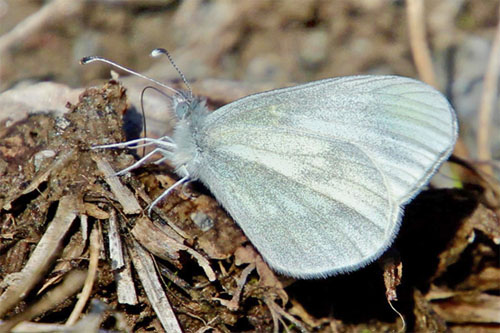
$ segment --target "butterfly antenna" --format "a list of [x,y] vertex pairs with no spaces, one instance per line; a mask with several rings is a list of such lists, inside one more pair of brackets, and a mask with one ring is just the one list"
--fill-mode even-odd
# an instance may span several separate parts
[[182,72],[177,66],[173,60],[170,54],[166,49],[160,48],[156,48],[151,52],[151,56],[156,57],[157,57],[161,55],[165,55],[168,59],[173,67],[178,73],[186,87],[187,87],[189,94],[189,99],[193,96],[191,87],[187,80],[185,76]]
[[89,56],[81,59],[80,62],[83,65],[85,65],[92,62],[102,62],[110,65],[126,72],[133,75],[137,76],[154,83],[164,88],[182,96],[181,92],[173,88],[158,81],[148,77],[144,75],[134,71],[133,70],[109,60],[98,56]]
[[[146,86],[141,92],[140,101],[141,109],[143,117],[143,137],[147,137],[146,121],[145,117],[144,104],[144,97],[146,90],[151,89],[159,93],[169,99],[172,99],[172,97],[168,95],[164,92],[157,88],[152,86]],[[145,155],[145,151],[146,147],[144,145],[143,150],[143,156]]]
[[[140,100],[141,110],[143,118],[143,137],[146,137],[147,135],[146,121],[145,117],[144,104],[144,94],[148,86],[141,91]],[[146,146],[144,146],[143,149],[143,156],[145,156],[146,152]]]

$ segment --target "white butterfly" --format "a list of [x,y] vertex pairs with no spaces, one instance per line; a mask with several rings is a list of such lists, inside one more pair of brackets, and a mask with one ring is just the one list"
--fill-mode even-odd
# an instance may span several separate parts
[[[134,145],[142,140],[158,146],[157,150],[172,163],[181,179],[152,204],[157,203],[176,186],[190,180],[199,180],[205,184],[234,219],[271,267],[281,273],[300,278],[316,278],[354,270],[375,260],[389,247],[398,231],[405,204],[417,194],[451,153],[457,137],[458,127],[455,112],[443,95],[433,88],[419,81],[399,76],[350,76],[312,82],[294,87],[274,90],[248,96],[210,112],[202,100],[177,91],[172,98],[178,121],[173,136],[159,139],[143,139],[102,147],[122,147]],[[86,62],[103,59],[89,57]],[[138,166],[140,161],[124,171]]]

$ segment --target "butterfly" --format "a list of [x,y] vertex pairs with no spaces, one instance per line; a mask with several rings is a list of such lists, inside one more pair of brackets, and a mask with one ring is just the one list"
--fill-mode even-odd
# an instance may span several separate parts
[[[210,112],[201,98],[194,97],[191,92],[173,90],[172,106],[178,119],[173,136],[156,139],[143,139],[101,147],[130,147],[142,141],[156,146],[155,152],[160,152],[174,167],[180,179],[153,202],[152,207],[178,186],[189,181],[199,180],[208,188],[241,228],[269,265],[277,272],[299,278],[318,278],[355,270],[375,260],[390,246],[398,231],[405,205],[422,190],[432,176],[452,152],[458,133],[458,121],[452,106],[440,92],[425,83],[409,78],[390,75],[360,75],[327,79],[250,95]],[[103,61],[124,68],[100,57],[87,57],[82,62]],[[152,54],[168,54],[162,49],[155,49]],[[124,171],[139,166],[148,156]]]

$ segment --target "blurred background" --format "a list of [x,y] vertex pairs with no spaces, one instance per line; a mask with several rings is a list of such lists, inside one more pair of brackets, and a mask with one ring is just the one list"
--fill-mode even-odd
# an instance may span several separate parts
[[[308,0],[256,1],[200,0],[179,1],[167,0],[122,0],[68,1],[0,0],[0,92],[39,81],[56,81],[75,88],[92,85],[110,77],[110,67],[103,65],[80,66],[79,59],[88,55],[99,55],[163,81],[178,80],[179,76],[166,59],[152,59],[149,54],[156,46],[168,49],[179,67],[193,84],[195,93],[207,95],[222,104],[252,92],[334,76],[361,74],[396,74],[419,78],[434,85],[446,94],[460,115],[462,138],[469,155],[477,159],[477,140],[479,119],[484,78],[489,61],[498,20],[498,0],[448,0],[434,1],[360,0],[344,1]],[[500,156],[499,105],[496,99],[499,90],[495,87],[486,103],[489,108],[487,139],[493,158]],[[425,58],[428,46],[430,63],[422,62],[419,70],[411,46]],[[149,82],[137,81],[139,91]],[[423,7],[418,9],[412,15],[410,6]],[[426,45],[418,44],[419,35]],[[134,90],[135,83],[130,83],[129,89]]]

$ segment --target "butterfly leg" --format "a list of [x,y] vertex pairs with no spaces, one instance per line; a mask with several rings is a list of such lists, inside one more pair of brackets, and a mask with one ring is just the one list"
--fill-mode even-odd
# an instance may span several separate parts
[[169,136],[165,136],[158,139],[146,138],[142,138],[125,142],[105,145],[101,145],[92,147],[92,149],[98,149],[102,148],[106,149],[113,148],[128,148],[135,149],[152,145],[158,146],[152,151],[143,157],[138,161],[132,165],[116,173],[115,175],[120,175],[124,174],[129,171],[138,167],[144,163],[148,159],[156,153],[160,153],[164,156],[155,162],[157,165],[165,160],[170,159],[172,155],[171,151],[177,147]]
[[[115,175],[121,175],[140,166],[145,163],[147,159],[151,158],[154,154],[159,153],[164,155],[153,163],[158,164],[166,160],[172,160],[172,152],[177,146],[170,137],[165,136],[158,139],[146,138],[142,138],[125,142],[105,145],[95,146],[91,149],[98,149],[102,148],[106,149],[111,148],[128,148],[135,149],[152,145],[156,145],[157,147],[136,162],[130,166],[116,173]],[[148,215],[151,215],[151,211],[156,205],[176,188],[180,185],[190,181],[190,176],[186,168],[183,167],[176,171],[183,177],[166,190],[149,205],[148,210]]]
[[138,167],[145,163],[145,161],[157,153],[161,153],[164,157],[163,157],[153,163],[157,164],[167,159],[171,159],[172,153],[162,148],[156,148],[150,152],[143,157],[139,160],[130,166],[120,171],[115,174],[117,176],[125,174],[125,173]]
[[187,174],[171,186],[166,190],[151,203],[148,208],[148,214],[150,217],[152,209],[163,199],[171,193],[175,188],[184,183],[190,180],[190,176],[191,175]]
[[[104,145],[93,146],[91,149],[98,149],[105,148],[103,149],[114,148],[128,148],[135,149],[152,145],[160,146],[166,149],[172,149],[176,147],[171,138],[167,136],[165,136],[158,139],[148,138],[142,138],[128,141],[124,142]],[[141,142],[145,142],[142,144],[137,144]]]

